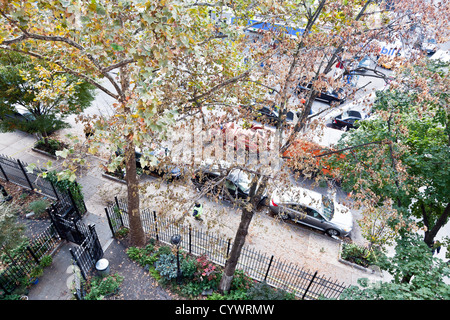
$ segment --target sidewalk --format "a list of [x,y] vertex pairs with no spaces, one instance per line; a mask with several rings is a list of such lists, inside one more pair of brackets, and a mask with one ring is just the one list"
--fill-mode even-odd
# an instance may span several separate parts
[[[108,247],[104,249],[104,257],[110,262],[110,274],[120,274],[124,279],[120,287],[119,294],[113,297],[113,299],[128,300],[171,300],[171,297],[165,290],[158,286],[157,282],[140,266],[129,259],[125,252],[125,246],[116,240],[112,240],[108,243]],[[28,296],[28,300],[68,300],[75,299],[70,289],[70,285],[73,280],[73,275],[71,265],[71,257],[69,249],[76,246],[75,245],[64,241],[53,258],[53,264],[45,269],[43,276],[40,277],[39,282],[31,287]]]

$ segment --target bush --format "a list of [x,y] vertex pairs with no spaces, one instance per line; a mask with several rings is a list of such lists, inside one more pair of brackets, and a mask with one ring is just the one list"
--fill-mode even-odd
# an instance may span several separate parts
[[187,256],[182,259],[181,263],[181,269],[183,274],[183,278],[190,280],[194,280],[195,277],[198,270],[197,265],[196,259],[188,256]]
[[347,261],[366,267],[375,264],[376,260],[376,256],[374,252],[371,251],[364,247],[358,245],[354,243],[344,243],[342,247],[341,258]]
[[147,265],[152,265],[156,262],[157,258],[156,254],[153,254],[154,250],[154,245],[150,243],[151,244],[147,244],[144,248],[140,248],[132,247],[128,248],[126,252],[128,256],[131,260],[135,261],[144,267]]
[[119,290],[120,285],[123,281],[123,277],[117,274],[113,274],[115,275],[110,275],[104,278],[98,277],[93,278],[90,282],[89,287],[89,291],[84,298],[86,300],[102,300],[106,296],[117,294]]
[[63,193],[67,193],[67,190],[69,190],[80,212],[85,212],[84,201],[84,196],[82,190],[82,186],[75,181],[73,181],[66,179],[58,178],[57,171],[50,171],[46,173],[45,179],[52,182],[57,190]]
[[176,257],[173,253],[169,253],[169,254],[164,253],[159,256],[159,258],[156,262],[155,268],[164,279],[169,280],[173,279],[177,277],[177,266]]
[[295,295],[280,289],[276,289],[270,286],[264,282],[260,282],[262,283],[257,283],[252,286],[247,292],[247,296],[249,300],[291,300],[295,299]]
[[50,204],[50,202],[46,200],[37,200],[32,202],[31,202],[28,207],[29,212],[30,211],[33,211],[37,217],[39,217],[43,215],[46,211]]
[[48,255],[46,255],[42,257],[40,261],[40,266],[43,268],[47,267],[51,265],[53,261],[52,256]]
[[54,155],[56,154],[56,151],[59,151],[64,149],[66,145],[62,142],[58,141],[59,140],[49,139],[47,140],[48,144],[46,144],[44,139],[40,139],[42,140],[38,140],[35,144],[34,147],[38,149]]

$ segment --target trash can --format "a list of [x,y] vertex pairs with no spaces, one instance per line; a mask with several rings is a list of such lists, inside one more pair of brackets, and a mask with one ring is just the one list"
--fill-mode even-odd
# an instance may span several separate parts
[[98,271],[99,275],[103,277],[109,274],[109,262],[107,259],[103,258],[96,262],[96,270]]

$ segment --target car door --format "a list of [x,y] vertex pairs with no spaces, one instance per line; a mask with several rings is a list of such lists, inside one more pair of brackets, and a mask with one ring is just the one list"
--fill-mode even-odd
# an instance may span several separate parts
[[291,219],[296,222],[302,223],[302,219],[305,215],[304,216],[301,212],[301,207],[294,203],[282,203],[284,204],[279,204],[279,215],[284,219]]
[[320,213],[316,210],[310,207],[306,208],[306,218],[305,218],[303,223],[310,225],[312,227],[324,230],[326,225],[326,221]]
[[307,208],[299,204],[289,204],[288,207],[288,209],[290,213],[290,215],[293,221],[301,223],[305,223],[307,221],[305,220],[307,217]]

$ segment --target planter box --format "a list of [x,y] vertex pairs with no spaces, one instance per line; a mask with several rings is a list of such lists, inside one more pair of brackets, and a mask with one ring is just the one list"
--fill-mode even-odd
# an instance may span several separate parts
[[362,266],[343,259],[341,256],[342,248],[342,242],[339,247],[339,252],[338,261],[353,268],[357,269],[370,274],[374,274],[378,276],[383,277],[381,271],[378,266],[376,266],[370,267],[372,266],[366,267],[368,268]]
[[57,160],[57,156],[51,154],[45,151],[32,147],[32,151],[36,152],[49,157],[53,159]]
[[106,173],[102,173],[102,177],[104,177],[113,181],[120,182],[118,183],[126,184],[126,181],[122,179],[116,177],[108,174]]

